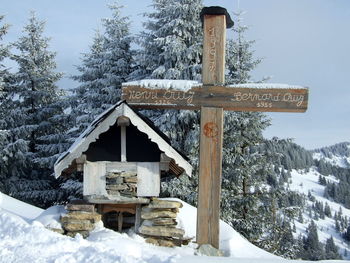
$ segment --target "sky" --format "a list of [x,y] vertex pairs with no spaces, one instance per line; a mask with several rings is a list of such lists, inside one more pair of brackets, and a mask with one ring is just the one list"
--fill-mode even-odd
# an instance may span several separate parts
[[[265,137],[293,138],[295,142],[308,149],[314,149],[345,141],[350,141],[350,87],[349,82],[350,74],[350,36],[349,32],[350,20],[350,1],[346,0],[232,0],[203,0],[206,6],[218,5],[226,8],[231,15],[239,10],[244,10],[243,23],[251,27],[246,35],[247,39],[256,41],[253,47],[256,57],[264,58],[262,62],[253,73],[253,79],[257,81],[267,76],[271,77],[268,82],[305,86],[309,88],[309,105],[306,113],[267,113],[272,124],[264,133]],[[107,6],[112,0],[1,0],[0,13],[5,15],[5,22],[11,25],[9,31],[4,40],[8,42],[16,41],[22,34],[23,27],[27,24],[30,11],[35,11],[39,20],[46,20],[45,36],[50,37],[50,49],[56,52],[57,70],[65,74],[63,79],[58,83],[61,88],[69,89],[79,85],[68,77],[77,73],[76,66],[81,63],[82,54],[88,51],[96,30],[103,30],[100,19],[110,17],[111,13]],[[151,0],[119,0],[124,7],[122,15],[129,16],[131,23],[131,33],[136,34],[142,30],[143,12],[152,11]],[[9,62],[9,67],[16,67]],[[234,33],[229,32],[229,38]]]

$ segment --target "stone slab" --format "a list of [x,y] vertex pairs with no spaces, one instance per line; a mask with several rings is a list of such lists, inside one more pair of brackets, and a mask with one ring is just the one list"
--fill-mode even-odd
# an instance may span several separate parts
[[142,211],[141,214],[141,218],[144,219],[148,219],[165,218],[176,218],[177,215],[178,214],[170,211],[156,211],[146,212]]
[[124,181],[123,177],[117,176],[119,177],[113,178],[107,178],[106,180],[106,184],[120,184],[124,183]]
[[62,223],[66,223],[73,220],[73,221],[80,220],[88,220],[93,223],[95,223],[101,220],[101,215],[97,213],[78,212],[71,212],[67,214],[62,216],[61,217],[61,221]]
[[130,177],[125,177],[124,181],[127,183],[137,183],[138,182],[137,177],[138,176],[134,176]]
[[106,185],[106,190],[120,191],[127,190],[128,190],[128,186],[125,184],[108,184],[110,185]]
[[166,209],[177,208],[181,208],[183,206],[181,202],[173,201],[163,200],[157,199],[153,199],[148,206],[149,208]]
[[73,204],[69,203],[68,205],[67,203],[66,209],[69,211],[78,211],[91,212],[91,213],[95,211],[95,208],[93,204]]
[[185,232],[184,230],[176,228],[172,228],[161,226],[144,226],[144,225],[139,228],[139,233],[143,234],[144,235],[162,237],[168,237],[181,238],[184,236]]
[[152,219],[152,221],[153,225],[158,226],[159,226],[166,225],[164,226],[171,225],[177,225],[177,221],[175,219],[171,218],[154,218],[156,219]]
[[84,231],[90,231],[94,229],[94,225],[88,220],[79,220],[73,221],[73,220],[71,221],[62,223],[62,227],[67,231],[69,232]]

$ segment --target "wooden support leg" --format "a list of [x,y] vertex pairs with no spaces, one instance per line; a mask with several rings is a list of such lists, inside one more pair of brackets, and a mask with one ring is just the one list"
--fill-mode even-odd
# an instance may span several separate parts
[[141,222],[141,205],[139,204],[136,205],[135,218],[135,233],[138,233],[138,230],[140,226]]
[[124,213],[120,212],[118,214],[118,232],[121,232],[122,231],[123,221],[123,214]]

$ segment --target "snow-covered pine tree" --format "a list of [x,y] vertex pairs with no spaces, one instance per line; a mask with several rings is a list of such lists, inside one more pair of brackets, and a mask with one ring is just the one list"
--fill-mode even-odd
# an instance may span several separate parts
[[3,60],[8,57],[9,57],[9,47],[3,43],[3,38],[7,33],[9,26],[10,25],[6,24],[3,23],[4,17],[3,15],[0,15],[0,61],[0,93],[1,95],[4,90],[6,75],[9,74],[8,71],[3,63]]
[[[199,14],[203,6],[201,0],[189,1],[191,0],[173,0],[169,1],[161,0],[154,0],[153,5],[154,11],[144,15],[150,19],[144,23],[145,31],[141,33],[139,45],[142,47],[137,54],[137,69],[131,74],[134,79],[148,78],[165,79],[177,79],[200,80],[201,76],[202,30]],[[175,146],[182,150],[189,155],[193,149],[193,144],[198,140],[196,135],[193,135],[193,130],[198,131],[198,112],[186,111],[166,110],[168,111],[153,111],[148,114],[155,122],[171,139]]]
[[341,255],[339,254],[339,250],[337,246],[335,245],[333,237],[332,236],[326,240],[325,249],[325,259],[342,259]]
[[[265,187],[267,173],[273,172],[271,165],[263,154],[258,149],[259,144],[265,142],[261,132],[271,124],[265,114],[256,112],[225,112],[224,141],[223,167],[222,190],[222,201],[221,205],[222,217],[249,240],[253,242],[257,243],[264,231],[266,220],[266,212],[265,205],[268,192]],[[234,14],[236,18],[236,24],[233,29],[235,38],[227,41],[227,47],[226,64],[228,69],[226,77],[226,84],[235,84],[251,82],[251,73],[262,60],[254,58],[254,53],[252,47],[255,41],[249,41],[245,39],[244,34],[248,28],[242,25],[242,12]]]
[[[9,179],[18,176],[24,173],[25,169],[25,154],[28,149],[28,143],[21,138],[23,134],[23,129],[13,129],[19,124],[24,122],[20,117],[18,107],[18,99],[12,88],[13,76],[2,63],[5,58],[11,57],[9,46],[2,43],[4,35],[6,34],[9,26],[6,24],[2,24],[0,28],[0,86],[0,147],[0,176],[1,180],[0,187],[1,187],[0,191],[7,193],[9,193]],[[5,18],[1,15],[0,22]]]
[[146,31],[141,32],[139,44],[143,47],[137,55],[138,69],[132,73],[134,79],[148,78],[163,79],[176,79],[201,80],[201,66],[202,40],[202,28],[199,16],[203,5],[201,0],[153,0],[153,12],[143,14],[149,19],[144,24]]
[[121,15],[121,11],[122,7],[115,4],[109,6],[112,12],[112,17],[103,19],[104,34],[97,32],[93,40],[89,53],[84,54],[82,60],[82,65],[78,67],[80,74],[72,78],[81,83],[78,87],[73,90],[73,95],[71,98],[72,111],[70,115],[75,116],[76,122],[72,133],[72,137],[77,137],[91,122],[98,115],[120,100],[121,90],[121,83],[126,82],[133,66],[131,45],[131,37],[129,31],[129,25],[128,18]]
[[[62,131],[61,122],[54,117],[58,114],[62,114],[62,109],[59,102],[62,92],[55,84],[61,78],[61,74],[56,72],[55,53],[48,50],[49,43],[49,39],[43,36],[45,22],[37,20],[35,13],[33,11],[30,16],[28,24],[24,28],[24,34],[18,41],[13,44],[17,51],[12,55],[12,59],[18,64],[18,70],[14,75],[14,79],[11,85],[11,95],[14,106],[9,113],[6,121],[11,135],[11,145],[18,145],[21,141],[21,148],[16,147],[12,147],[9,156],[15,156],[14,161],[8,164],[9,177],[7,181],[7,191],[12,195],[40,206],[45,206],[51,204],[57,199],[57,193],[53,187],[52,166],[56,155],[61,151],[60,142],[56,135]],[[18,167],[14,172],[10,167]]]
[[[71,109],[71,114],[73,123],[72,128],[69,132],[71,135],[73,141],[89,125],[96,115],[102,111],[99,107],[101,105],[99,94],[100,90],[102,90],[103,86],[102,80],[104,71],[101,66],[103,61],[103,37],[98,30],[94,37],[89,53],[84,53],[82,59],[82,65],[78,66],[77,68],[81,75],[71,77],[76,80],[82,83],[80,85],[72,90],[72,94],[69,98]],[[98,106],[95,106],[95,102],[99,104]]]
[[[137,54],[137,68],[131,75],[133,79],[155,78],[156,79],[176,79],[197,80],[201,79],[202,30],[202,27],[199,15],[203,7],[202,0],[153,0],[153,11],[144,15],[149,19],[144,23],[145,31],[141,33],[139,44],[141,47]],[[157,111],[144,111],[164,133],[168,135],[175,147],[183,151],[191,160],[196,169],[198,162],[199,122],[199,113],[195,111],[179,110],[159,110]],[[163,183],[162,186],[165,192],[172,193],[174,185],[181,185],[184,191],[178,191],[178,196],[191,203],[195,203],[196,197],[193,190],[185,186],[192,183],[196,184],[196,176],[194,176],[194,181],[190,182],[186,180],[167,183]]]
[[307,236],[303,238],[303,249],[302,249],[300,257],[305,260],[320,260],[325,258],[324,250],[322,245],[319,241],[317,230],[317,226],[313,220],[312,220],[307,229]]
[[11,157],[7,154],[12,151],[8,149],[12,146],[10,142],[10,133],[9,133],[6,121],[9,110],[10,112],[12,101],[9,95],[9,89],[10,73],[3,63],[4,59],[9,58],[10,55],[9,46],[3,43],[3,39],[6,34],[10,25],[3,23],[4,17],[3,15],[0,15],[0,168],[0,191],[5,192],[5,182],[8,175],[8,162],[11,162]]

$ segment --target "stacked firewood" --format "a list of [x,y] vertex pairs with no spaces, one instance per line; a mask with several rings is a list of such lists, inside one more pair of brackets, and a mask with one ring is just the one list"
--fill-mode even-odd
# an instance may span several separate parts
[[119,196],[132,197],[136,197],[137,193],[137,174],[133,172],[109,172],[106,176],[106,188],[108,195]]
[[143,207],[141,213],[141,218],[143,221],[138,231],[141,234],[146,238],[146,242],[161,246],[165,246],[169,247],[178,246],[188,243],[189,240],[184,239],[185,230],[178,228],[177,219],[176,221],[177,214],[182,206],[182,202],[163,200],[153,198],[149,205]]

